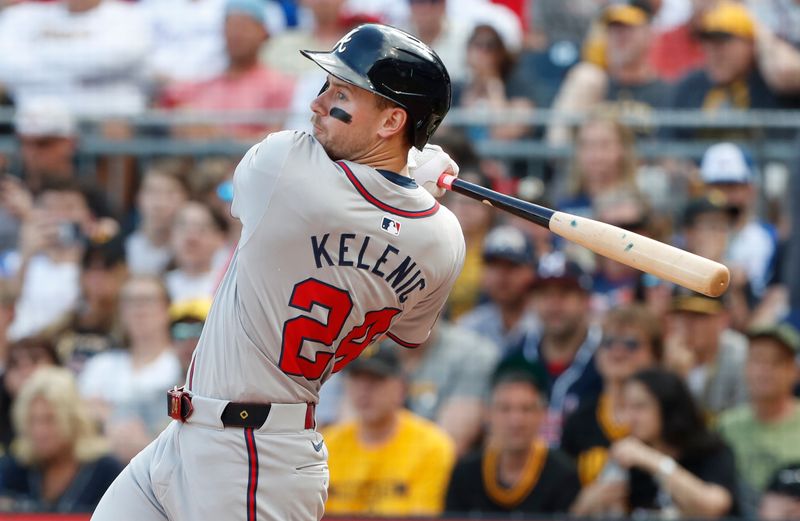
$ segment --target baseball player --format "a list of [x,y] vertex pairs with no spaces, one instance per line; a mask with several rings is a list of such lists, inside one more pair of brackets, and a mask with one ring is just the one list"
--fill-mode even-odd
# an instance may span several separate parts
[[327,449],[315,428],[314,409],[322,382],[356,358],[366,346],[386,335],[409,349],[425,341],[461,268],[464,255],[463,237],[457,220],[421,184],[436,192],[435,181],[443,171],[457,172],[457,166],[439,148],[409,153],[410,147],[423,148],[450,108],[450,77],[438,56],[416,38],[387,26],[367,24],[350,31],[330,52],[301,52],[328,72],[328,80],[312,105],[314,133],[276,132],[249,150],[235,170],[232,214],[244,224],[239,246],[219,288],[182,388],[169,392],[169,415],[177,420],[132,461],[103,497],[92,519],[96,521],[205,520],[320,520],[328,491]]

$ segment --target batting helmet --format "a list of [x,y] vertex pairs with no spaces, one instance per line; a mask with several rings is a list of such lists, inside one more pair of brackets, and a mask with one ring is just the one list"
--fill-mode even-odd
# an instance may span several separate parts
[[443,63],[433,50],[412,35],[392,27],[376,24],[366,24],[353,29],[338,42],[330,52],[300,51],[304,56],[310,59],[330,74],[341,80],[367,90],[392,101],[406,110],[411,128],[412,144],[421,150],[444,118],[450,107],[451,99],[451,84],[449,75]]

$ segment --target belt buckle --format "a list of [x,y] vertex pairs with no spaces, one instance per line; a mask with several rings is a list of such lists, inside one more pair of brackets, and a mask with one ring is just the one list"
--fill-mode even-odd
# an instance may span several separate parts
[[184,386],[179,387],[175,386],[174,388],[167,391],[168,397],[168,415],[172,418],[184,422],[192,415],[193,411],[190,394],[185,390]]

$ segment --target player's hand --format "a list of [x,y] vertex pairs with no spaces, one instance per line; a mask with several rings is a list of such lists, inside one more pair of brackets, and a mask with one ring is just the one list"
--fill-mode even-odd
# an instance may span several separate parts
[[410,150],[408,156],[408,162],[409,172],[412,178],[421,186],[430,192],[436,198],[442,197],[447,190],[438,186],[438,179],[444,173],[457,176],[459,172],[459,166],[437,145],[433,145],[427,144],[421,152],[413,146]]

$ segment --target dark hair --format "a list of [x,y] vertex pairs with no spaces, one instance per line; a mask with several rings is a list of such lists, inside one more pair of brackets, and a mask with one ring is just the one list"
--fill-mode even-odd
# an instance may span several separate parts
[[638,382],[645,386],[658,403],[661,422],[661,437],[664,442],[671,447],[678,450],[681,460],[698,456],[705,452],[719,447],[722,443],[721,439],[710,431],[706,425],[703,414],[683,379],[673,372],[657,368],[640,370],[629,378],[628,382]]
[[512,53],[506,46],[500,33],[491,25],[484,23],[476,25],[468,39],[468,44],[471,44],[480,30],[486,30],[490,32],[495,39],[496,50],[500,55],[500,60],[498,65],[501,78],[505,81],[508,79],[512,72],[516,63],[515,57]]

